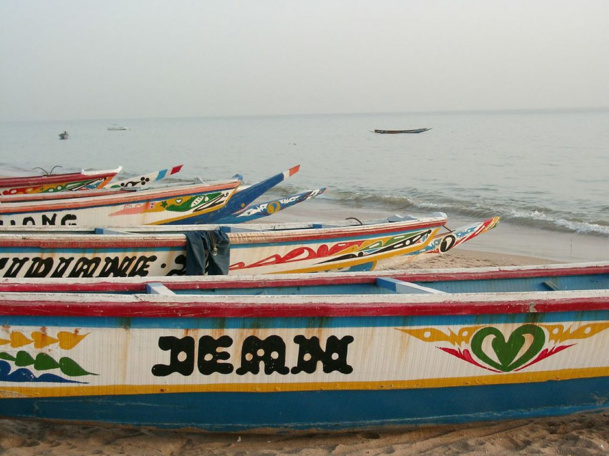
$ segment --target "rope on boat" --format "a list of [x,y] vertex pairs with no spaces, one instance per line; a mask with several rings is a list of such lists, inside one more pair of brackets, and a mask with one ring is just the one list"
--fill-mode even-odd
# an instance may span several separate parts
[[57,168],[61,168],[61,166],[60,165],[56,165],[49,171],[51,172],[48,172],[44,169],[40,167],[37,167],[33,168],[34,170],[38,169],[42,171],[45,176],[49,176],[52,175],[53,171]]

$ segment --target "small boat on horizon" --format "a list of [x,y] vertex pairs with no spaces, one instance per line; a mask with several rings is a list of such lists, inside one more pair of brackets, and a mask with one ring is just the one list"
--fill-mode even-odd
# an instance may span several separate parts
[[412,134],[416,134],[425,132],[431,130],[431,128],[420,128],[420,129],[398,130],[389,130],[375,129],[374,131],[375,133],[384,134],[405,134],[403,133]]
[[59,139],[61,140],[65,140],[69,139],[69,135],[66,131],[63,132],[59,134]]
[[128,130],[128,128],[127,127],[115,124],[113,124],[106,129],[109,131],[121,131]]

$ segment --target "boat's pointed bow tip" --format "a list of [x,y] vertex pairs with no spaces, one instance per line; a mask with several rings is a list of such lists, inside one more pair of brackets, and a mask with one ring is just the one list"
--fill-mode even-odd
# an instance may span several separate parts
[[181,165],[174,166],[172,169],[171,175],[177,173],[181,171],[183,167],[183,164],[179,164]]
[[288,170],[288,175],[291,176],[297,173],[300,169],[300,165],[296,165]]

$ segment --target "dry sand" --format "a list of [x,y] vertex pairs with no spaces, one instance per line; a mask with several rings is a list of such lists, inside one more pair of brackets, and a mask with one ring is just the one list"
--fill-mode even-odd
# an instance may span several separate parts
[[[572,416],[461,425],[451,425],[366,432],[316,433],[291,435],[216,434],[93,426],[63,425],[33,421],[0,420],[0,454],[8,456],[54,455],[157,455],[162,456],[185,455],[257,455],[261,456],[284,455],[309,456],[336,455],[490,455],[532,454],[553,455],[589,455],[602,454],[609,451],[609,412],[583,414]],[[519,265],[549,263],[544,260],[518,256],[459,250],[435,259],[409,265],[415,268],[440,268]],[[397,262],[383,264],[383,269],[401,267]]]

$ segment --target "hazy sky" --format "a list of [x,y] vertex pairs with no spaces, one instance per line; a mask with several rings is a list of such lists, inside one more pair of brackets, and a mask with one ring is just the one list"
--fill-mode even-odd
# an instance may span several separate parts
[[609,0],[299,0],[177,0],[0,0],[0,120],[261,115],[319,113],[386,112],[609,107]]

